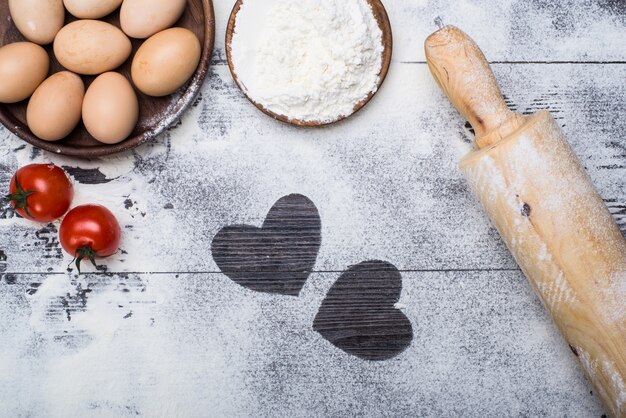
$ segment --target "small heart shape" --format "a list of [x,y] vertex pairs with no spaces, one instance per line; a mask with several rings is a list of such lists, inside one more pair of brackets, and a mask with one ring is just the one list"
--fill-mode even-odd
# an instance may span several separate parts
[[212,242],[212,253],[214,260],[223,273],[238,284],[255,291],[294,296],[298,296],[314,266],[321,243],[321,222],[318,210],[312,201],[303,195],[293,194],[281,198],[270,209],[261,228],[248,225],[232,225],[219,230]]
[[396,267],[385,261],[366,261],[352,267],[342,274],[328,292],[314,320],[313,329],[334,345],[349,354],[368,360],[387,360],[399,354],[409,346],[413,338],[413,332],[411,322],[402,312],[394,307],[399,299],[402,287],[402,277]]

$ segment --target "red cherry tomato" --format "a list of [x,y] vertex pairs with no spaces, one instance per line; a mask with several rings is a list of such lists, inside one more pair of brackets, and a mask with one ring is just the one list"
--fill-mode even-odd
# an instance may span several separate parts
[[52,164],[33,164],[20,168],[14,175],[10,183],[10,193],[6,198],[11,201],[18,214],[27,219],[43,223],[55,220],[64,215],[70,207],[74,194],[73,187],[69,178],[65,171],[61,168]]
[[88,258],[96,268],[95,257],[106,257],[114,254],[118,249],[121,237],[120,225],[114,215],[106,208],[100,205],[83,205],[73,209],[66,215],[61,224],[59,234],[61,245],[66,252],[75,257],[77,269],[80,273],[80,264],[83,259]]

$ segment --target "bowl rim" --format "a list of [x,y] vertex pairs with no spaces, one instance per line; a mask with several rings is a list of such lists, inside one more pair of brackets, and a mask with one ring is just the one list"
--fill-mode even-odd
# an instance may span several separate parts
[[382,41],[383,45],[382,60],[382,65],[376,90],[369,93],[365,98],[355,105],[352,112],[330,121],[323,122],[317,121],[306,121],[290,118],[284,115],[273,112],[262,105],[256,102],[248,95],[247,91],[239,79],[234,68],[231,55],[231,44],[235,26],[237,15],[244,0],[237,0],[231,12],[227,27],[225,39],[225,49],[228,66],[232,77],[238,87],[243,93],[247,100],[263,113],[278,121],[296,126],[313,127],[318,127],[330,125],[344,120],[350,117],[365,107],[381,88],[389,72],[393,53],[393,36],[391,24],[388,14],[381,0],[365,0],[370,4],[375,18],[382,32]]
[[203,48],[199,64],[192,77],[187,83],[187,88],[176,100],[166,117],[155,122],[153,126],[140,134],[130,137],[119,143],[109,145],[105,144],[86,147],[78,147],[61,143],[57,141],[45,141],[36,137],[25,124],[19,121],[5,108],[5,104],[0,104],[0,122],[12,133],[26,142],[36,147],[55,154],[86,158],[108,156],[133,149],[154,139],[165,131],[182,116],[182,115],[194,102],[208,73],[215,42],[215,15],[212,0],[201,0],[204,14],[204,31]]

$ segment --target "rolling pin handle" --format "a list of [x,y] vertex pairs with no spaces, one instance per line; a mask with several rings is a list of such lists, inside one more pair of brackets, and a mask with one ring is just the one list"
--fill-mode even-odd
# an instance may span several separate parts
[[524,117],[511,111],[505,102],[495,77],[483,53],[474,41],[461,30],[453,26],[446,26],[428,37],[425,42],[425,50],[428,65],[436,81],[453,104],[472,126],[476,133],[475,144],[479,148],[491,145],[511,133],[524,123]]

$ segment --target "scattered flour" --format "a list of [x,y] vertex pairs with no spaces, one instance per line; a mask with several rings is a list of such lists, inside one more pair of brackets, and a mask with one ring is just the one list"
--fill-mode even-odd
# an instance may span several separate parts
[[[403,273],[406,314],[418,323],[415,345],[395,361],[375,364],[350,359],[310,331],[310,324],[324,295],[339,274],[318,275],[310,280],[301,300],[285,301],[245,293],[218,275],[150,276],[147,291],[135,285],[126,296],[117,289],[116,278],[90,293],[86,311],[74,313],[69,324],[62,313],[51,317],[43,306],[72,290],[67,276],[20,277],[17,285],[0,284],[0,402],[6,415],[47,416],[147,416],[276,416],[282,407],[285,416],[307,416],[323,408],[330,415],[397,415],[418,409],[425,415],[459,415],[459,404],[469,413],[568,416],[601,416],[602,410],[560,336],[518,272],[501,272]],[[204,100],[185,114],[183,124],[161,139],[108,163],[78,161],[83,168],[99,168],[109,178],[123,176],[111,183],[81,186],[79,199],[115,199],[128,229],[125,262],[110,264],[110,271],[212,270],[213,263],[204,253],[216,228],[233,221],[256,223],[281,193],[298,191],[311,196],[324,213],[323,247],[318,260],[320,270],[336,270],[367,257],[386,258],[405,268],[515,268],[509,254],[490,231],[484,214],[468,203],[468,193],[453,164],[457,153],[450,141],[460,142],[458,128],[463,124],[434,83],[425,65],[396,63],[379,98],[368,111],[328,130],[298,130],[261,117],[235,93],[227,67],[214,65],[203,89]],[[625,45],[607,43],[625,32],[595,13],[592,20],[605,30],[581,39],[581,31],[556,39],[548,32],[552,18],[537,30],[531,3],[514,2],[526,12],[512,15],[523,31],[521,36],[509,35],[511,1],[496,3],[478,0],[473,4],[489,6],[482,16],[465,13],[465,2],[431,2],[425,11],[420,0],[385,1],[395,27],[402,30],[394,51],[398,60],[422,60],[416,43],[433,30],[431,7],[443,8],[446,23],[467,21],[468,33],[478,36],[492,60],[576,59],[588,51],[587,59],[622,59]],[[624,123],[611,108],[625,98],[617,66],[559,65],[497,65],[496,70],[505,90],[519,104],[530,107],[541,91],[559,91],[559,96],[545,105],[558,109],[577,153],[588,157],[590,168],[605,163],[615,151],[606,145],[619,137]],[[23,248],[7,238],[2,248],[9,255],[8,271],[25,271],[36,262],[37,271],[63,271],[70,260],[40,259],[41,247],[31,233]],[[74,159],[35,152],[16,138],[0,128],[0,158],[10,170],[34,160],[76,165]],[[604,196],[624,200],[620,170],[596,170],[590,173]],[[24,303],[23,289],[30,281],[51,281],[47,290]],[[0,220],[1,233],[36,231],[16,218]],[[195,209],[184,180],[201,192],[210,210]],[[217,4],[218,21],[225,21],[231,4]],[[588,91],[596,91],[590,110],[579,103]],[[127,215],[122,203],[128,194],[137,201]],[[201,243],[189,258],[189,241]],[[66,345],[65,329],[78,344]],[[381,119],[369,124],[370,110]],[[123,320],[131,301],[133,316]],[[202,212],[201,227],[192,217]],[[565,43],[568,47],[556,53],[554,47]],[[87,345],[73,335],[89,338]],[[162,209],[172,201],[174,209]]]
[[231,45],[232,62],[240,83],[247,95],[256,102],[275,113],[303,121],[331,122],[352,113],[356,105],[377,89],[382,63],[382,33],[367,0],[246,0],[242,4],[238,14]]

